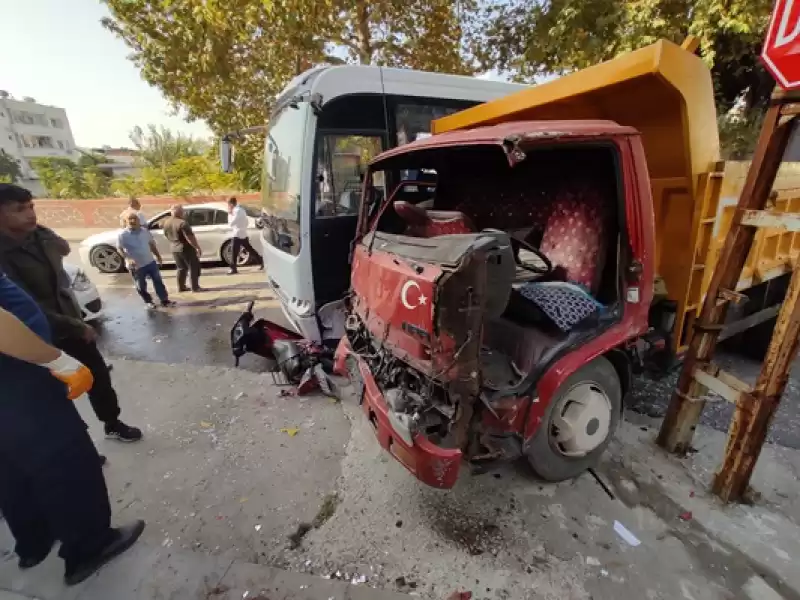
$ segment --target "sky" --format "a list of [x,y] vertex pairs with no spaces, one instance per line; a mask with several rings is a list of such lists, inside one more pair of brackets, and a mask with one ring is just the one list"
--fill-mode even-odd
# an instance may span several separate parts
[[109,13],[99,0],[26,0],[14,2],[14,7],[2,11],[2,34],[0,38],[0,90],[8,91],[15,99],[31,96],[41,103],[65,108],[77,146],[83,147],[130,146],[129,134],[134,126],[152,123],[199,137],[208,137],[212,134],[203,122],[188,123],[179,116],[171,116],[171,108],[159,91],[142,80],[136,67],[126,58],[129,53],[128,47],[100,25],[100,19]]

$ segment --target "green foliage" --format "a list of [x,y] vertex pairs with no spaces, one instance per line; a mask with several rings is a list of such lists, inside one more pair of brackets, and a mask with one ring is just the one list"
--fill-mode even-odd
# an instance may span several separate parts
[[53,198],[95,198],[109,195],[111,188],[111,179],[94,165],[82,166],[68,158],[57,157],[32,158],[31,162],[49,196]]
[[98,165],[109,163],[108,159],[101,154],[82,154],[76,162],[67,158],[40,158],[31,160],[49,197],[56,198],[94,198],[115,195],[122,196],[159,195],[165,194],[185,196],[201,193],[211,194],[223,191],[238,191],[243,189],[242,177],[239,173],[229,174],[222,173],[215,148],[204,142],[182,134],[173,134],[170,130],[149,125],[146,131],[137,126],[130,136],[139,151],[138,174],[113,179],[101,170]]
[[759,111],[752,111],[748,117],[738,117],[726,115],[718,117],[718,124],[721,146],[722,158],[726,160],[749,160],[754,152],[760,132],[763,120],[763,113]]
[[79,157],[77,163],[80,167],[87,167],[110,162],[101,154],[94,152],[87,153],[81,152]]
[[688,35],[695,35],[700,41],[700,54],[712,69],[717,102],[721,113],[727,112],[743,93],[747,110],[764,107],[774,83],[758,61],[773,0],[553,0],[533,4],[526,0],[494,1],[484,3],[485,30],[471,40],[482,66],[509,71],[522,81],[530,81],[537,77],[552,73],[563,73],[589,66],[665,38],[680,44]]
[[21,178],[22,175],[20,166],[17,160],[3,150],[0,150],[0,182],[9,183],[14,183]]
[[140,171],[136,177],[128,176],[117,179],[112,183],[112,189],[116,194],[125,196],[138,195],[159,195],[164,194],[187,196],[198,193],[207,193],[211,194],[221,191],[236,191],[242,189],[242,178],[238,173],[230,174],[222,173],[216,152],[216,147],[180,133],[176,134],[165,128],[158,129],[153,125],[149,125],[146,132],[140,127],[135,128],[130,137],[139,152],[138,164]]
[[159,129],[155,125],[149,124],[146,132],[138,125],[131,133],[130,138],[139,153],[139,162],[145,167],[159,171],[167,190],[171,187],[171,179],[169,171],[170,166],[180,159],[201,155],[206,148],[204,144],[193,138],[180,133],[176,135],[163,126]]

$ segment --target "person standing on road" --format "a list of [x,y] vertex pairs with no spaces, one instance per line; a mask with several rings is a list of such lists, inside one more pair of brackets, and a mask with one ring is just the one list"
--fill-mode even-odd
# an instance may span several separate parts
[[137,198],[131,197],[128,202],[128,206],[119,216],[122,227],[123,228],[127,227],[126,216],[130,210],[134,211],[138,217],[142,227],[147,227],[147,220],[141,209],[141,203]]
[[249,252],[251,257],[257,257],[260,264],[260,269],[263,269],[263,258],[251,245],[248,235],[249,218],[244,208],[239,205],[236,197],[231,197],[228,202],[229,224],[233,233],[232,244],[232,260],[228,274],[234,274],[238,273],[238,259],[240,251],[243,248]]
[[63,258],[70,253],[69,244],[49,229],[38,225],[31,193],[22,187],[11,184],[0,184],[0,267],[8,277],[29,294],[41,307],[49,322],[55,345],[87,366],[92,373],[95,382],[88,395],[93,409],[99,420],[103,422],[106,437],[126,442],[135,442],[142,438],[141,431],[122,422],[117,394],[113,388],[108,365],[96,345],[97,333],[82,320],[81,311],[71,290],[69,278],[63,268]]
[[47,318],[31,297],[0,271],[0,379],[3,389],[0,405],[0,508],[15,540],[20,569],[31,569],[46,559],[56,542],[60,542],[59,556],[65,561],[65,584],[74,585],[88,578],[102,566],[132,546],[142,533],[145,523],[139,520],[117,530],[110,526],[111,510],[100,459],[80,415],[71,401],[91,388],[93,379],[87,367],[51,345],[51,332]]
[[201,271],[200,258],[202,251],[190,225],[184,219],[184,210],[182,205],[173,205],[171,209],[171,217],[166,220],[163,226],[163,232],[165,237],[170,243],[177,270],[178,292],[185,292],[190,290],[186,287],[187,273],[190,275],[191,291],[196,292],[202,291],[199,284],[199,279]]
[[127,226],[118,236],[118,250],[125,259],[126,264],[134,279],[137,291],[149,309],[155,309],[156,306],[148,290],[147,279],[151,280],[162,307],[171,307],[176,304],[170,300],[159,269],[162,259],[151,233],[148,229],[143,228],[135,211],[130,210],[125,217]]

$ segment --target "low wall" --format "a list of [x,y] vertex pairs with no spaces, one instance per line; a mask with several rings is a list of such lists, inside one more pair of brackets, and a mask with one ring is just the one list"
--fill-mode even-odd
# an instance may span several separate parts
[[[111,197],[99,199],[35,199],[37,217],[40,223],[53,228],[112,228],[118,226],[120,213],[128,206],[128,199]],[[174,204],[194,204],[218,201],[226,201],[230,195],[218,195],[216,196],[198,196],[187,198],[179,198],[166,196],[152,197],[139,197],[143,211],[148,217],[167,209]],[[236,194],[240,202],[248,204],[257,204],[260,198],[258,193]]]

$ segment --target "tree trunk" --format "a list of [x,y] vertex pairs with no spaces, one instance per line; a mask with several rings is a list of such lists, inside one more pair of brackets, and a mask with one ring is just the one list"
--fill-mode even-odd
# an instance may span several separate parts
[[371,36],[369,23],[370,9],[368,2],[365,0],[358,0],[356,8],[356,24],[358,44],[359,63],[366,65],[372,64],[373,52],[371,41]]

